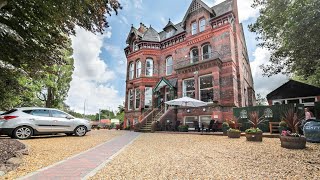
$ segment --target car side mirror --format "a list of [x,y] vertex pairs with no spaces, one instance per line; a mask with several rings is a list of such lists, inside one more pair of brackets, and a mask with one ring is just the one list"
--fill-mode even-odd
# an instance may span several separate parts
[[74,119],[74,117],[70,116],[66,116],[67,119]]

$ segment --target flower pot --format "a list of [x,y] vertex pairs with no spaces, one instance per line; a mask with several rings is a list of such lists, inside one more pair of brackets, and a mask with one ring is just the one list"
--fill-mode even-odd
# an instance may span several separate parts
[[262,142],[262,132],[257,132],[259,133],[246,133],[246,137],[247,141],[251,141]]
[[302,136],[300,137],[284,136],[280,136],[281,146],[281,147],[289,149],[304,149],[306,146],[306,138]]
[[240,138],[241,132],[238,132],[228,131],[227,134],[229,138]]

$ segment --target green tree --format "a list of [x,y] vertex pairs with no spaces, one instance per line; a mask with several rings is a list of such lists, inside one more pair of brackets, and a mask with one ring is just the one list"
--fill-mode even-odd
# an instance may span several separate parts
[[262,97],[262,96],[259,92],[256,97],[256,104],[259,106],[263,106],[267,105],[267,101],[266,98]]
[[293,73],[305,79],[315,79],[319,77],[320,69],[320,38],[319,34],[320,24],[320,10],[320,0],[254,0],[253,8],[260,8],[260,14],[255,23],[249,26],[250,30],[258,34],[259,46],[266,48],[271,51],[270,64],[261,66],[265,75],[269,76],[280,73]]

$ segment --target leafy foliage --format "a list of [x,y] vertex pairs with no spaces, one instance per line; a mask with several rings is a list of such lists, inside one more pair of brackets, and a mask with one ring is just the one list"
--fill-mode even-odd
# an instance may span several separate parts
[[248,122],[252,125],[253,128],[257,128],[258,125],[263,123],[268,120],[264,117],[264,116],[263,114],[260,118],[259,115],[260,114],[256,111],[254,111],[250,113],[249,116]]
[[255,23],[249,26],[250,30],[258,34],[259,46],[266,48],[271,51],[270,64],[264,65],[262,67],[265,75],[269,76],[280,73],[293,73],[307,80],[311,79],[311,81],[315,80],[319,81],[319,77],[320,69],[320,38],[319,34],[320,24],[320,13],[319,9],[320,5],[320,0],[254,0],[253,8],[260,8],[260,15]]
[[259,133],[263,133],[261,132],[263,131],[258,128],[249,128],[251,129],[247,129],[245,132],[245,133],[252,134]]
[[283,116],[283,120],[287,123],[287,125],[291,130],[294,133],[299,133],[298,129],[301,122],[305,118],[303,114],[299,113],[292,108],[288,109],[288,110],[284,112]]
[[266,98],[262,97],[262,96],[259,92],[257,95],[256,102],[257,106],[263,106],[267,105],[267,101]]

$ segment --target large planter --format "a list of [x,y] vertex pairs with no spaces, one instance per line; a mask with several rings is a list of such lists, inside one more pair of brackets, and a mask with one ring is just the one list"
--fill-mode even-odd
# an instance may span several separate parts
[[240,138],[241,132],[238,132],[228,131],[227,134],[229,138]]
[[305,136],[307,141],[310,142],[315,142],[319,143],[320,141],[320,120],[311,120],[309,121],[304,125],[303,130]]
[[262,140],[262,132],[259,132],[255,133],[246,133],[246,137],[247,141],[252,141],[261,142]]
[[285,136],[280,136],[281,146],[281,147],[289,149],[304,149],[306,146],[306,138],[303,136],[299,137]]

